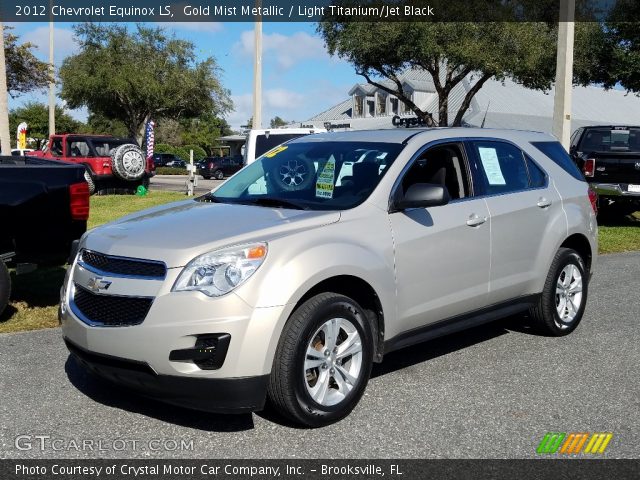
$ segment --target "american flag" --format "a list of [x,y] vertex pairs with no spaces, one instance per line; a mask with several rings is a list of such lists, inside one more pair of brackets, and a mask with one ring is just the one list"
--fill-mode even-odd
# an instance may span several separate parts
[[155,122],[151,119],[146,126],[145,133],[146,141],[145,139],[146,147],[146,154],[147,162],[149,162],[153,156],[154,150],[154,132]]

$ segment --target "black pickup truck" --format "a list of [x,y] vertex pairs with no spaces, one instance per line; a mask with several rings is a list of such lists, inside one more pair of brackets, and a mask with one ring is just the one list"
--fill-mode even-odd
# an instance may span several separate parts
[[89,188],[84,176],[85,169],[81,166],[34,158],[10,156],[0,156],[0,315],[7,305],[11,288],[7,263],[63,264],[67,261],[73,241],[80,238],[86,230],[89,211]]
[[583,173],[587,181],[598,195],[599,207],[604,209],[613,208],[619,213],[626,214],[640,210],[640,126],[588,126],[577,129],[571,137],[570,154]]

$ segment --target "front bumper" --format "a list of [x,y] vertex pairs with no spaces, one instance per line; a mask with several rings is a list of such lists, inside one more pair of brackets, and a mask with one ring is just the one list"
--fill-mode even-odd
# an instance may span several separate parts
[[65,344],[75,359],[89,371],[109,381],[136,391],[142,395],[175,405],[203,411],[221,413],[242,413],[261,410],[265,404],[268,375],[238,378],[199,378],[158,374],[146,363],[88,351],[77,345],[65,337]]
[[590,185],[596,192],[600,196],[606,197],[617,196],[628,197],[635,200],[635,199],[640,200],[640,192],[629,192],[629,184],[619,183],[595,183],[590,183]]

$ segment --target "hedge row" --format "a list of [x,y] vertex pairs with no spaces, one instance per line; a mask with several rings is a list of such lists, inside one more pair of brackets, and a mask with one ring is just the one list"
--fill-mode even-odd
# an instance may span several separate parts
[[157,167],[155,171],[156,175],[187,175],[188,171],[187,170],[183,168],[165,167]]

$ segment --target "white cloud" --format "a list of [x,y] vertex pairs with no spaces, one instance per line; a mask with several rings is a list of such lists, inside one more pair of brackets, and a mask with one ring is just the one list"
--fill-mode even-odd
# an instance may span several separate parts
[[[64,58],[77,52],[79,47],[73,37],[74,33],[70,30],[54,27],[54,52],[56,64],[59,64]],[[20,42],[31,42],[37,49],[34,53],[41,59],[48,60],[49,50],[49,26],[41,26],[31,30],[20,38]]]
[[[300,61],[304,60],[326,58],[330,58],[326,51],[322,40],[305,32],[298,32],[291,35],[284,35],[279,33],[267,34],[263,35],[263,56],[267,58],[271,57],[274,58],[278,66],[284,69],[288,69]],[[241,32],[240,41],[234,45],[234,50],[238,53],[245,56],[252,56],[254,53],[254,30]]]

